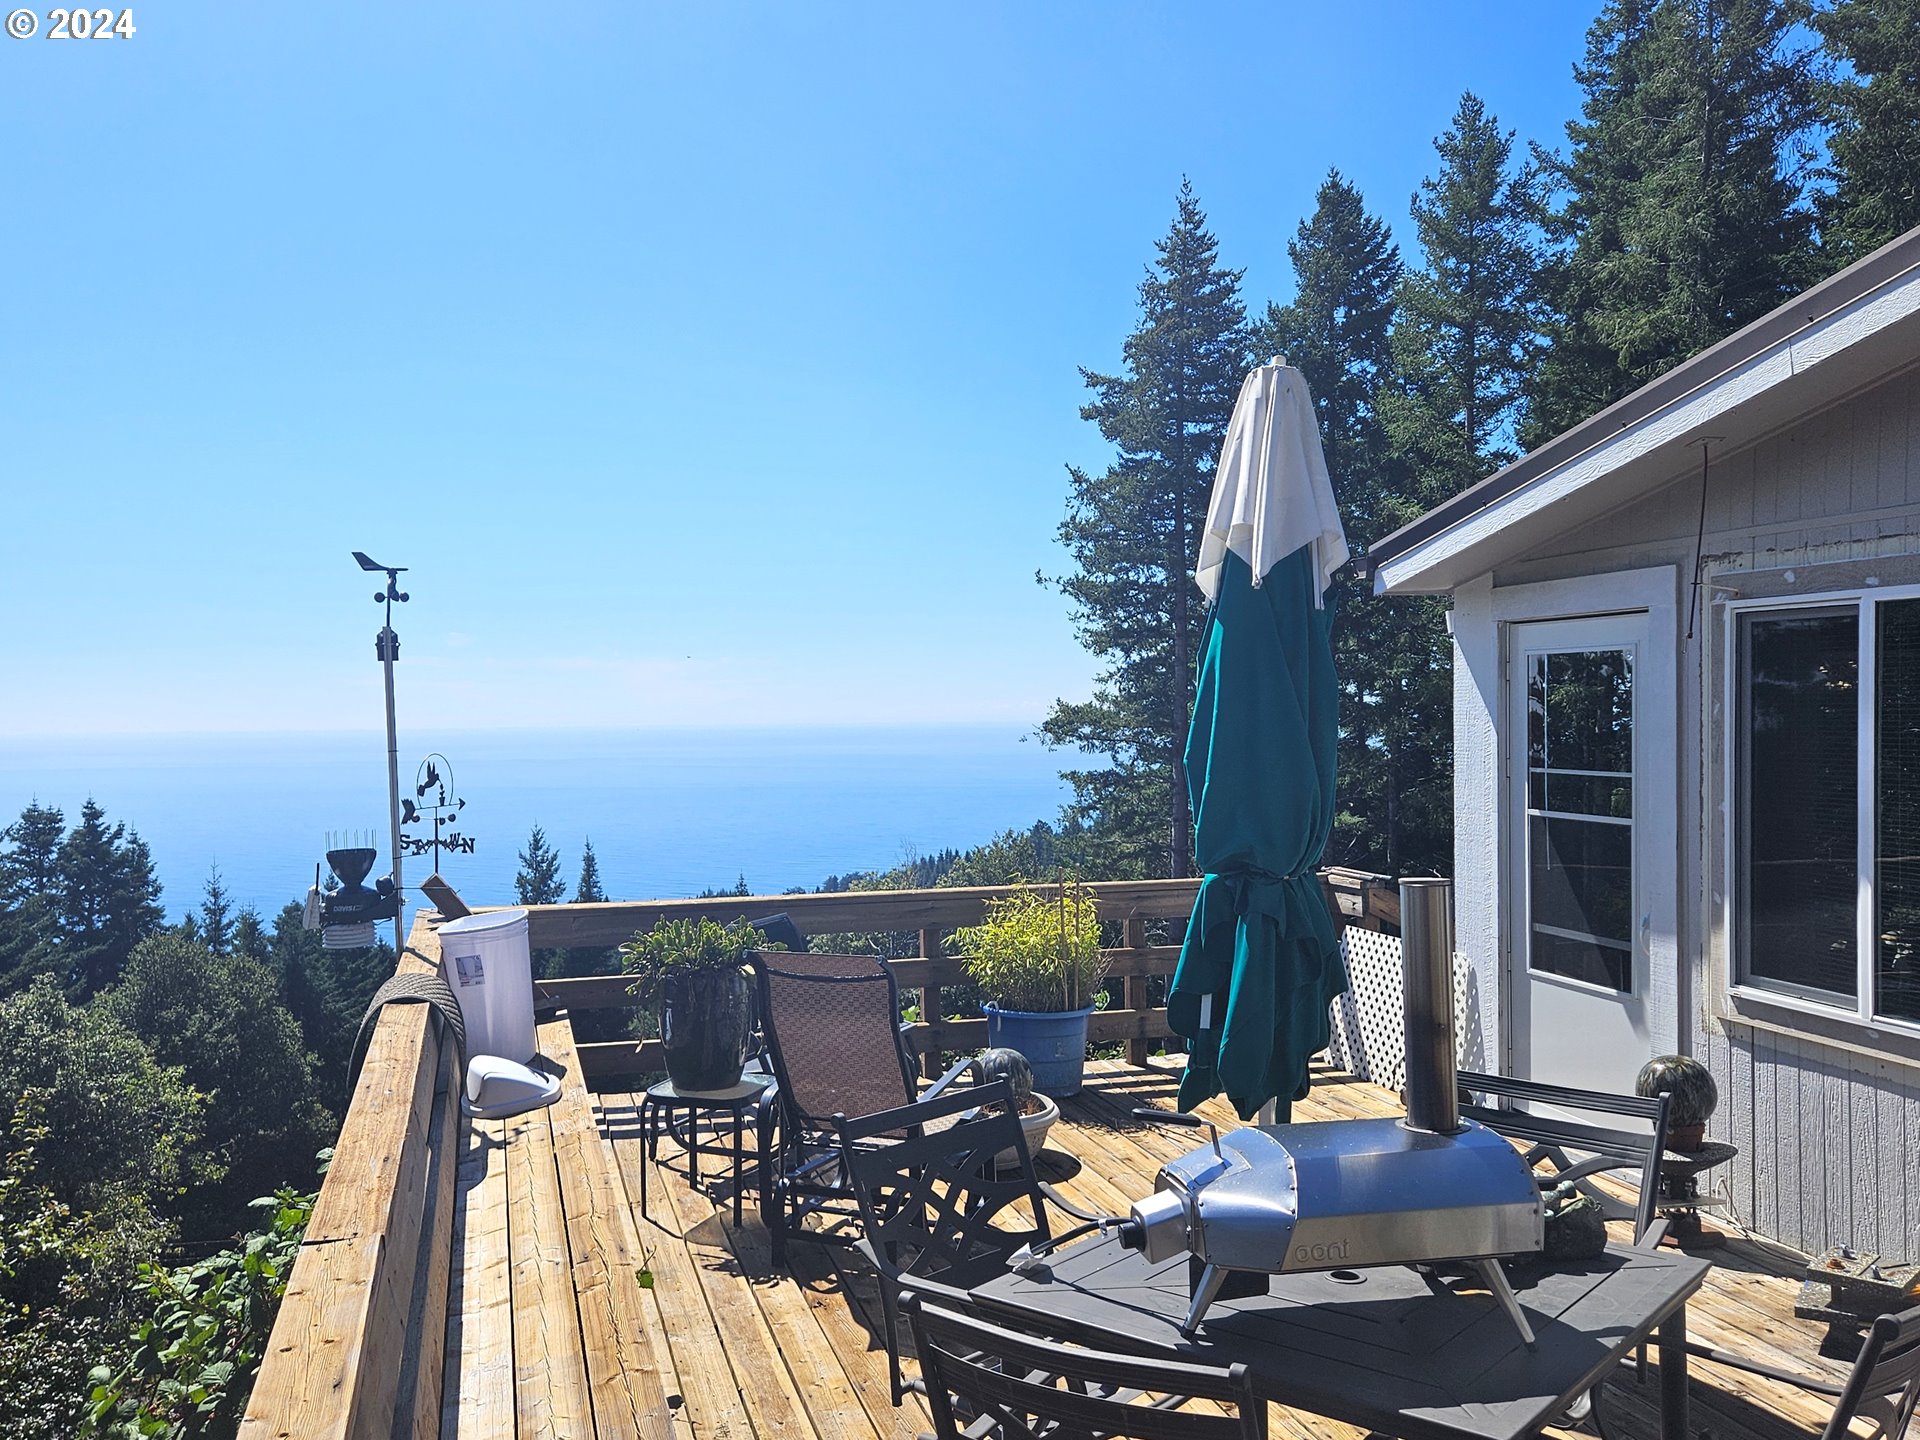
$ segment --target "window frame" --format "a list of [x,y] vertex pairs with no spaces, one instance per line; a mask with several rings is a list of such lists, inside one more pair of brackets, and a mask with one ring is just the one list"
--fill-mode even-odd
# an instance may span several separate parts
[[[1721,932],[1727,937],[1727,990],[1730,996],[1812,1015],[1840,1019],[1874,1030],[1920,1037],[1920,1021],[1878,1012],[1877,879],[1879,798],[1878,657],[1878,609],[1882,603],[1920,599],[1920,583],[1892,585],[1867,584],[1815,593],[1744,597],[1724,602],[1722,715],[1725,723],[1721,783],[1724,816]],[[1855,994],[1851,1006],[1833,992],[1782,981],[1754,980],[1747,977],[1741,878],[1745,748],[1744,650],[1741,631],[1742,617],[1819,610],[1851,609],[1857,619],[1856,776]]]

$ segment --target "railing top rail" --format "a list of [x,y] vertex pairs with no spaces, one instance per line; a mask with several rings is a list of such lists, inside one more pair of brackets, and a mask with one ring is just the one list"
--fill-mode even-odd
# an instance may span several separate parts
[[[827,892],[529,906],[529,943],[537,948],[617,944],[639,930],[670,918],[710,918],[723,922],[785,911],[808,934],[869,931],[916,931],[979,923],[988,901],[1046,885],[1006,885],[1002,886]],[[1194,879],[1087,882],[1086,888],[1097,896],[1102,918],[1119,921],[1140,918],[1183,918],[1189,913],[1201,881]]]

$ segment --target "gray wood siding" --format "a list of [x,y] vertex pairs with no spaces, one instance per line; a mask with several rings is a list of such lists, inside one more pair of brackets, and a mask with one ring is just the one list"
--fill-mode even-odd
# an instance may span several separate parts
[[[1806,1033],[1780,1033],[1728,1018],[1725,941],[1720,922],[1721,828],[1721,607],[1703,586],[1693,639],[1685,636],[1702,496],[1697,467],[1666,487],[1495,573],[1496,587],[1663,565],[1677,566],[1682,577],[1678,641],[1681,872],[1678,922],[1685,1021],[1682,1031],[1719,1081],[1722,1101],[1711,1132],[1739,1146],[1741,1155],[1715,1183],[1730,1190],[1738,1217],[1752,1229],[1804,1251],[1841,1243],[1903,1259],[1920,1259],[1920,1062],[1861,1054]],[[1863,584],[1920,582],[1920,369],[1913,369],[1741,453],[1713,459],[1708,479],[1704,543],[1708,579],[1744,594],[1806,594]]]

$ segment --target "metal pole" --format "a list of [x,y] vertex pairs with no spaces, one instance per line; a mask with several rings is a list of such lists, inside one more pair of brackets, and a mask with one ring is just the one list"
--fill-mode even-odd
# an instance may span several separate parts
[[1453,961],[1452,884],[1450,880],[1419,878],[1400,880],[1406,1061],[1407,1124],[1411,1129],[1451,1135],[1461,1129],[1458,1105],[1453,1002]]
[[390,810],[390,830],[392,865],[391,876],[398,905],[394,921],[395,951],[397,958],[404,949],[403,927],[405,911],[403,898],[398,766],[393,667],[397,645],[391,625],[393,580],[390,576],[386,606],[386,620],[380,646],[383,660]]

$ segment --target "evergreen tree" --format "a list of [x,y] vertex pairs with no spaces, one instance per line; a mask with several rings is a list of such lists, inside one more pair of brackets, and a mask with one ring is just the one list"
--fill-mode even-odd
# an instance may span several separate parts
[[546,905],[560,903],[566,891],[560,872],[561,861],[558,853],[549,845],[542,828],[536,824],[532,829],[527,848],[518,854],[519,868],[515,880],[517,902],[522,905]]
[[1586,93],[1581,118],[1566,127],[1571,147],[1565,156],[1542,156],[1562,201],[1547,219],[1562,251],[1554,268],[1556,321],[1530,399],[1526,442],[1543,441],[1780,304],[1809,279],[1811,217],[1800,186],[1812,113],[1813,70],[1795,27],[1807,16],[1806,0],[1609,0],[1588,34],[1586,61],[1574,72]]
[[58,971],[57,943],[58,855],[64,831],[64,817],[58,809],[40,806],[36,800],[27,804],[18,821],[0,831],[0,904],[0,995],[24,988],[35,975]]
[[233,925],[232,950],[234,954],[245,956],[265,962],[269,955],[269,942],[266,930],[257,911],[250,905],[240,911]]
[[601,882],[596,854],[589,837],[584,843],[578,884],[574,898],[574,903],[604,903],[608,899]]
[[1294,301],[1283,307],[1271,303],[1255,337],[1255,358],[1281,354],[1307,377],[1321,429],[1324,454],[1351,541],[1384,534],[1367,513],[1388,454],[1378,403],[1383,384],[1391,369],[1390,332],[1403,265],[1387,225],[1366,211],[1362,194],[1333,169],[1317,191],[1315,210],[1287,246],[1297,285]]
[[1239,286],[1242,273],[1219,266],[1217,243],[1189,184],[1182,182],[1175,220],[1140,288],[1141,320],[1124,345],[1122,374],[1081,373],[1096,397],[1081,411],[1119,451],[1114,462],[1098,475],[1070,466],[1070,506],[1059,532],[1077,571],[1054,582],[1071,601],[1078,638],[1104,665],[1091,700],[1056,703],[1041,729],[1048,742],[1109,760],[1107,767],[1066,771],[1075,793],[1068,819],[1088,825],[1098,874],[1189,874],[1191,867],[1192,826],[1182,752],[1190,715],[1202,609],[1191,579],[1215,464],[1247,362],[1247,336]]
[[1828,174],[1835,187],[1818,204],[1821,244],[1830,254],[1829,268],[1838,268],[1920,224],[1920,0],[1838,0],[1815,14],[1812,21],[1830,55],[1846,62],[1851,73],[1820,84],[1820,99],[1831,127]]
[[225,956],[232,950],[234,937],[230,906],[217,863],[212,868],[204,888],[200,919],[201,942],[215,956]]
[[58,850],[56,911],[60,928],[60,945],[69,993],[77,999],[88,998],[115,981],[135,945],[164,928],[164,913],[148,847],[122,823],[108,826],[103,809],[89,797],[83,807],[80,823],[69,832]]
[[1441,162],[1439,173],[1424,181],[1410,206],[1426,264],[1403,278],[1393,348],[1399,384],[1388,406],[1389,428],[1397,452],[1418,475],[1419,502],[1436,503],[1513,459],[1524,386],[1537,358],[1545,310],[1538,279],[1540,266],[1534,172],[1531,166],[1510,167],[1513,133],[1504,131],[1470,91],[1463,95],[1451,125],[1434,143]]
[[[566,897],[559,853],[548,843],[541,826],[536,824],[532,829],[527,848],[517,856],[520,866],[515,879],[517,900],[520,905],[547,905],[560,903]],[[565,953],[552,947],[533,950],[531,961],[535,978],[545,978],[561,972]]]

